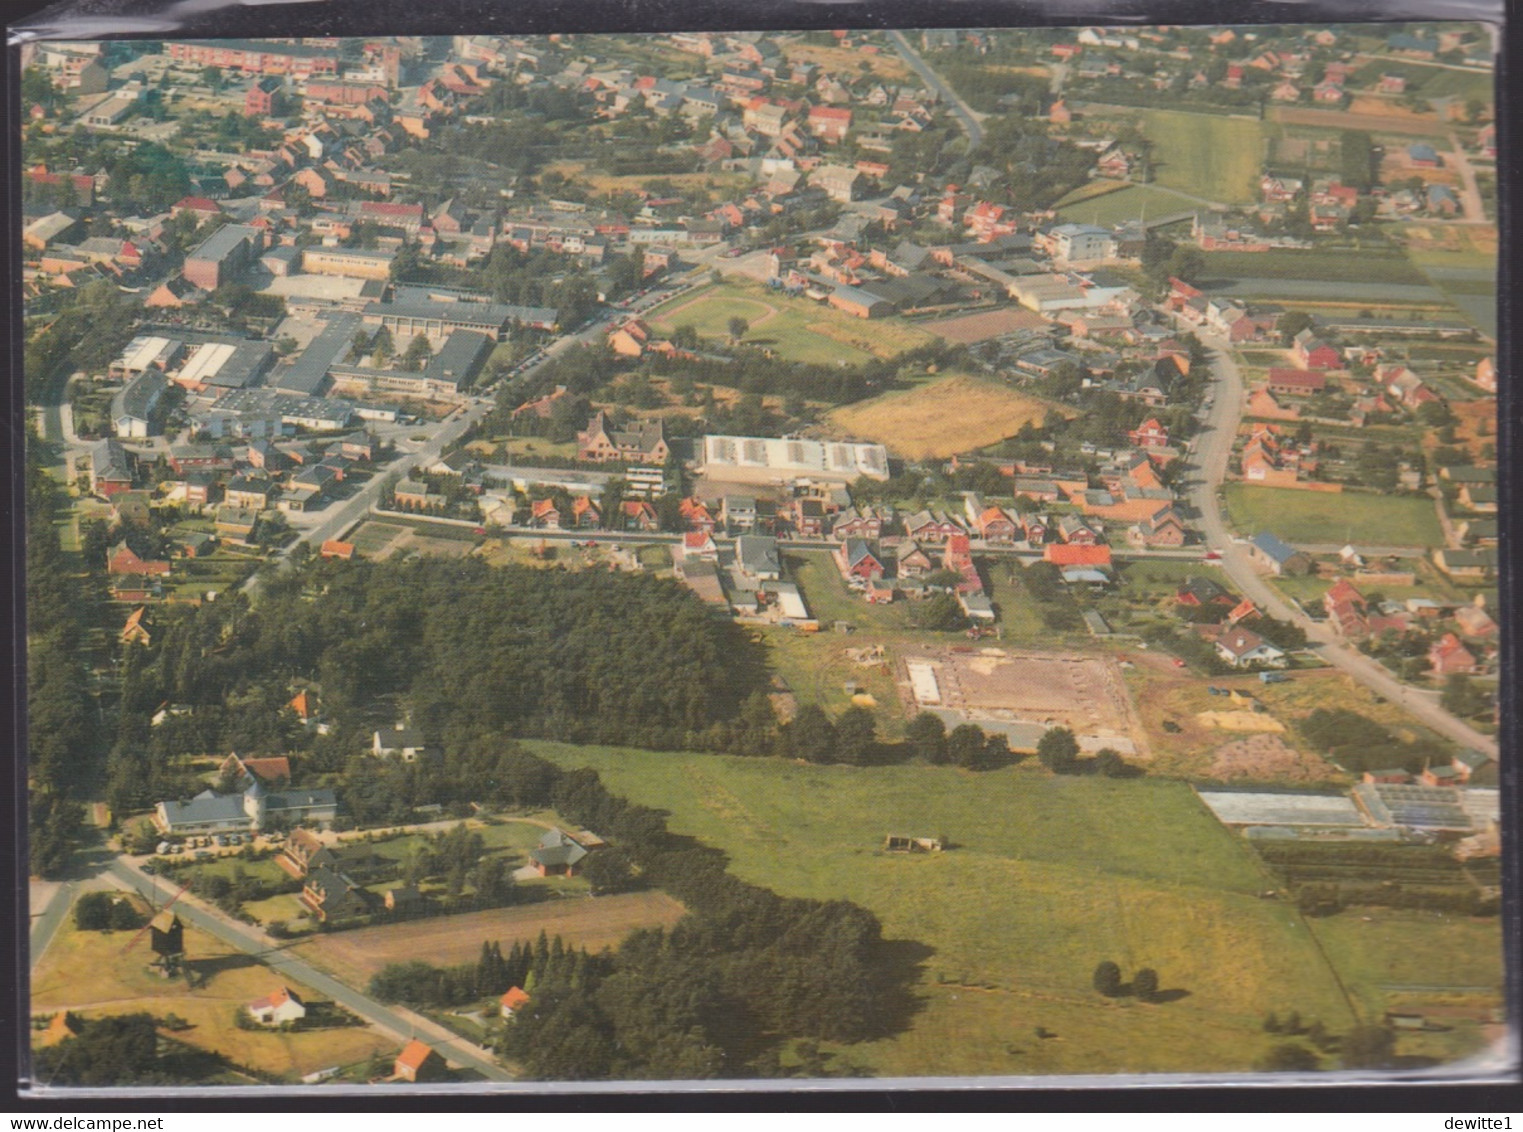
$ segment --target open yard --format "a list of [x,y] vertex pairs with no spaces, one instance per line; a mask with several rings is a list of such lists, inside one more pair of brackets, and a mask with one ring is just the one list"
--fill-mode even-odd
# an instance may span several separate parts
[[170,1036],[191,1046],[228,1053],[237,1064],[292,1080],[325,1067],[366,1061],[377,1052],[395,1050],[394,1040],[365,1025],[289,1033],[246,1031],[235,1028],[236,1008],[286,985],[309,1003],[320,998],[300,985],[288,983],[257,960],[192,927],[185,927],[184,939],[190,966],[207,981],[191,990],[183,979],[165,980],[147,968],[152,955],[145,936],[127,951],[132,932],[80,932],[74,928],[71,915],[33,970],[31,1010],[37,1015],[67,1008],[88,1017],[145,1011],[162,1020],[172,1012],[192,1025]]
[[1264,153],[1262,126],[1259,121],[1166,110],[1145,111],[1143,129],[1153,145],[1155,184],[1230,205],[1254,202]]
[[1348,492],[1338,494],[1233,483],[1226,485],[1225,494],[1231,524],[1244,535],[1269,530],[1292,544],[1342,544],[1354,539],[1360,546],[1391,546],[1438,547],[1444,543],[1433,501],[1428,498],[1380,495]]
[[[951,768],[910,765],[867,769],[811,766],[770,760],[533,744],[535,750],[565,766],[592,766],[621,795],[671,811],[670,827],[726,850],[738,875],[787,895],[854,899],[881,917],[885,939],[922,955],[916,993],[922,1006],[904,1032],[841,1052],[845,1060],[884,1075],[1225,1071],[1249,1068],[1271,1043],[1259,1026],[1265,1012],[1294,1010],[1341,1033],[1354,1021],[1351,1006],[1292,905],[1258,898],[1268,879],[1246,847],[1216,822],[1182,783],[1151,778],[1131,780],[1051,776],[1032,761],[979,776]],[[1095,964],[1112,958],[1128,977],[1141,966],[1155,967],[1171,1002],[1102,999],[1089,985]],[[946,853],[909,857],[880,851],[888,833],[946,837],[954,846]],[[1342,977],[1371,977],[1358,969]]]
[[379,560],[413,554],[459,558],[473,550],[475,537],[469,528],[451,528],[439,524],[414,526],[404,522],[367,520],[347,536],[359,558]]
[[643,892],[595,898],[557,898],[522,906],[427,919],[328,934],[301,943],[294,950],[303,957],[363,987],[384,965],[422,958],[439,966],[472,962],[479,956],[482,941],[496,940],[508,949],[514,941],[533,942],[543,929],[551,938],[558,935],[568,944],[594,951],[613,946],[635,929],[672,925],[686,912],[680,903],[661,892]]
[[739,317],[750,326],[743,338],[744,343],[773,350],[787,360],[824,364],[860,364],[873,356],[887,358],[932,341],[930,334],[896,319],[861,320],[805,297],[790,297],[755,286],[726,283],[684,295],[653,310],[647,318],[652,328],[667,335],[684,325],[691,325],[702,338],[729,340],[729,320]]
[[907,391],[897,391],[834,410],[827,419],[834,432],[885,444],[894,454],[908,458],[945,457],[982,448],[1016,434],[1027,423],[1042,424],[1051,408],[1044,402],[1017,392],[997,382],[967,375],[951,375]]
[[970,344],[1025,330],[1039,329],[1047,325],[1046,320],[1034,312],[1015,306],[1003,306],[962,315],[917,323],[919,327],[951,343]]

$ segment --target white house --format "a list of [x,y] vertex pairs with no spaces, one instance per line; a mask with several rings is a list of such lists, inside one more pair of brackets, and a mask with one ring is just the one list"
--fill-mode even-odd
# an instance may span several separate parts
[[297,995],[283,986],[271,995],[248,1004],[249,1012],[256,1022],[268,1026],[277,1026],[287,1022],[293,1022],[306,1017],[307,1009]]
[[1219,637],[1216,643],[1217,654],[1230,665],[1242,668],[1258,665],[1277,668],[1286,666],[1288,661],[1285,653],[1252,631],[1240,626],[1229,629]]
[[398,757],[405,762],[413,762],[427,750],[421,733],[406,725],[397,723],[391,731],[379,730],[374,733],[373,739],[372,752],[376,757],[385,758]]

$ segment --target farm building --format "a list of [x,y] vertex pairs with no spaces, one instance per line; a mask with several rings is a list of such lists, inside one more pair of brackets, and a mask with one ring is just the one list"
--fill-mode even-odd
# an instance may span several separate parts
[[1309,574],[1313,567],[1313,562],[1310,556],[1290,546],[1270,532],[1260,532],[1249,543],[1249,556],[1277,575],[1299,576]]
[[419,1039],[412,1039],[395,1059],[393,1079],[417,1083],[431,1083],[447,1080],[449,1073],[446,1061],[438,1052]]

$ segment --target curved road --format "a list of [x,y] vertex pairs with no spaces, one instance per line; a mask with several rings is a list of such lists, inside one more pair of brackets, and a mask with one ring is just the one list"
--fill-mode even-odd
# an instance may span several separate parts
[[924,60],[899,30],[890,30],[887,35],[897,52],[931,89],[937,92],[948,104],[954,117],[969,138],[969,149],[975,148],[982,142],[983,134],[980,118]]
[[1227,341],[1198,329],[1199,338],[1212,350],[1215,401],[1197,440],[1190,477],[1183,483],[1208,545],[1221,551],[1223,569],[1245,596],[1271,615],[1301,626],[1321,657],[1376,693],[1402,706],[1431,729],[1459,744],[1499,757],[1498,741],[1475,730],[1440,707],[1434,693],[1408,687],[1377,662],[1348,646],[1323,622],[1314,622],[1284,600],[1264,579],[1248,555],[1246,546],[1233,542],[1216,495],[1225,478],[1234,435],[1242,413],[1244,383]]

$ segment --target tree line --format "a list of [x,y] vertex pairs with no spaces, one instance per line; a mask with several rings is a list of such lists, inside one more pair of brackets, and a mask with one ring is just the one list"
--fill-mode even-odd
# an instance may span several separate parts
[[544,940],[509,951],[487,943],[477,964],[445,969],[416,964],[383,970],[372,990],[380,996],[427,1005],[457,1005],[523,985],[532,998],[505,1030],[498,1050],[541,1079],[694,1079],[777,1074],[777,1047],[795,1038],[850,1042],[886,1036],[903,1024],[908,968],[883,943],[880,924],[871,913],[849,902],[785,898],[729,875],[725,854],[669,832],[663,814],[609,793],[594,770],[564,770],[509,743],[498,743],[499,764],[510,777],[484,783],[531,806],[551,806],[568,821],[595,830],[613,844],[588,859],[617,849],[644,883],[661,888],[684,903],[689,912],[674,928],[637,931],[613,951],[596,957]]

